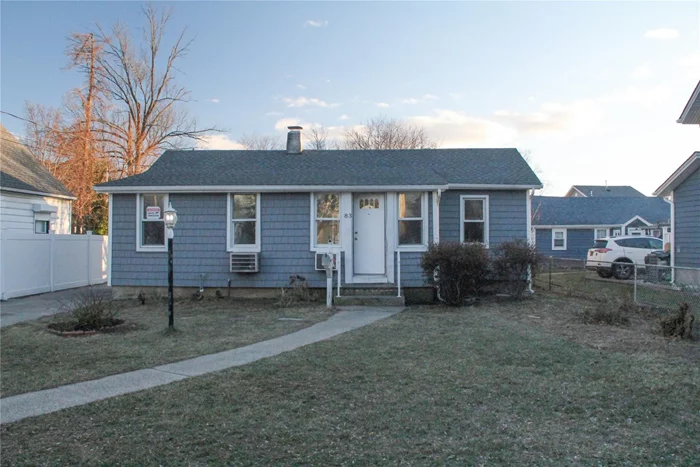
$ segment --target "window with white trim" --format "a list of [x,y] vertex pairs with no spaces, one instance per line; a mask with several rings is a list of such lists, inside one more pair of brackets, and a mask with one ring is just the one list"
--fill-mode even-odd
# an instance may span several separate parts
[[608,236],[608,229],[606,228],[602,229],[595,229],[595,235],[594,239],[599,239],[604,238]]
[[164,219],[163,215],[168,202],[168,194],[149,194],[140,194],[138,197],[138,238],[137,242],[138,249],[143,251],[162,250],[166,248],[166,236]]
[[567,229],[552,229],[552,250],[567,250]]
[[399,247],[424,247],[427,243],[427,199],[425,193],[421,192],[398,193],[398,243]]
[[228,243],[229,251],[260,251],[260,195],[255,193],[234,193],[229,195],[229,212]]
[[489,200],[488,196],[481,196],[463,195],[460,197],[461,203],[461,218],[460,239],[462,243],[482,243],[487,246],[489,242]]
[[337,193],[317,193],[313,195],[314,226],[312,234],[314,239],[314,247],[320,247],[330,245],[336,246],[340,246],[340,195]]

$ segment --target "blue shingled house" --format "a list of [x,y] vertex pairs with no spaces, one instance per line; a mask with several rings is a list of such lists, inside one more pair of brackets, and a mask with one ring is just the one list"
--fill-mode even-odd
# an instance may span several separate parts
[[[694,152],[653,194],[662,197],[669,197],[672,201],[672,211],[671,218],[672,234],[671,241],[673,254],[671,255],[672,265],[680,267],[700,268],[700,152]],[[693,276],[693,282],[700,282],[700,277],[697,273],[687,274]],[[681,280],[683,275],[681,271],[680,275]]]
[[532,199],[533,225],[537,250],[543,254],[561,258],[584,259],[588,249],[592,247],[595,239],[611,236],[628,235],[653,235],[662,238],[664,231],[670,224],[670,204],[663,199],[652,197],[555,197],[537,196]]
[[451,241],[478,242],[491,246],[507,240],[530,238],[530,191],[543,185],[516,149],[331,150],[302,150],[300,127],[289,127],[287,150],[255,151],[210,150],[166,151],[145,173],[95,186],[98,192],[110,194],[110,282],[116,296],[131,295],[143,289],[167,286],[166,232],[162,213],[169,203],[178,211],[174,253],[176,287],[226,288],[229,283],[240,293],[264,293],[288,285],[290,275],[304,275],[310,287],[325,287],[326,277],[318,254],[333,252],[342,287],[389,287],[426,288],[426,282],[418,263],[429,242]]

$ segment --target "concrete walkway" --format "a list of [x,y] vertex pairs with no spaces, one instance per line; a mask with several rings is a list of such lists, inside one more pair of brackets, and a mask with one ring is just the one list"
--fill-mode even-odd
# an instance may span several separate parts
[[10,299],[6,301],[0,302],[0,327],[6,327],[21,322],[35,320],[44,316],[53,315],[64,311],[63,305],[69,303],[73,297],[87,291],[91,291],[108,298],[111,297],[111,289],[105,284],[97,285],[64,290],[25,297]]
[[402,308],[380,308],[347,307],[338,312],[326,321],[284,336],[231,350],[137,371],[114,375],[99,379],[0,399],[0,424],[10,423],[29,417],[41,415],[109,398],[171,383],[177,381],[246,364],[296,349],[362,327],[400,312]]

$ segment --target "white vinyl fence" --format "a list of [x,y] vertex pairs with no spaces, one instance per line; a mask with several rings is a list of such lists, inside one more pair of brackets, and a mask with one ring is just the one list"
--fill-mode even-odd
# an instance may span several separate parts
[[45,235],[8,230],[0,232],[0,299],[5,300],[11,298],[83,286],[103,283],[107,282],[108,266],[108,237],[89,234],[85,235],[59,235],[53,234]]

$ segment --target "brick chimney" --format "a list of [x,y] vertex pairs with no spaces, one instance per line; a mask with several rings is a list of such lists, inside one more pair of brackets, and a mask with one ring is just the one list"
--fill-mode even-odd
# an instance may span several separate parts
[[302,143],[302,136],[301,131],[304,129],[300,126],[289,126],[288,129],[289,130],[287,140],[287,154],[301,154],[303,150]]

